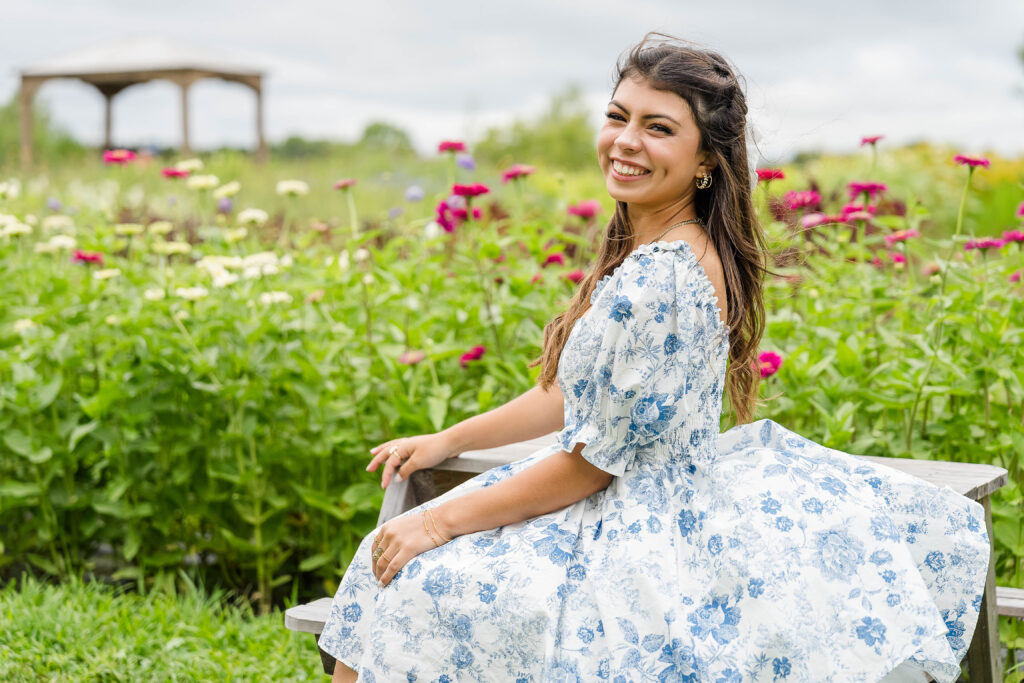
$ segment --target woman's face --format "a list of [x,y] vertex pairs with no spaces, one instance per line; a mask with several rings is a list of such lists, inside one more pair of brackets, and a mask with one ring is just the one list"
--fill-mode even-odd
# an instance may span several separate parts
[[625,78],[619,84],[607,108],[605,121],[599,133],[597,147],[599,160],[609,194],[615,199],[632,205],[656,207],[678,201],[688,193],[694,194],[696,179],[713,168],[712,162],[701,168],[706,153],[699,150],[700,135],[688,103],[677,94],[652,88],[644,79]]

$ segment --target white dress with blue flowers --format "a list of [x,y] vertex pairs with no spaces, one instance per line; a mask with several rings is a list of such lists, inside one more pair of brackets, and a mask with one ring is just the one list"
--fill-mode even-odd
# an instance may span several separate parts
[[710,282],[685,240],[643,244],[595,288],[589,309],[571,331],[559,363],[558,380],[565,399],[565,422],[557,443],[516,462],[485,472],[425,504],[429,507],[503,480],[558,451],[583,443],[582,457],[615,476],[608,488],[561,509],[514,524],[461,536],[410,561],[383,590],[378,588],[369,565],[372,532],[362,542],[337,591],[319,646],[358,672],[362,681],[454,682],[683,681],[726,683],[745,681],[924,681],[923,670],[939,681],[955,681],[977,620],[990,550],[982,506],[948,489],[822,446],[765,419],[718,433],[729,338]]

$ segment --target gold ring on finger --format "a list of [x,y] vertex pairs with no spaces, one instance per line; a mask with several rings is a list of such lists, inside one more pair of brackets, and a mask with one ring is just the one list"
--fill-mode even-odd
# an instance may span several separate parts
[[389,564],[390,564],[391,560],[391,558],[389,558],[385,555],[382,554],[383,559],[386,559]]
[[372,556],[373,561],[376,563],[383,554],[384,550],[379,547],[373,551]]

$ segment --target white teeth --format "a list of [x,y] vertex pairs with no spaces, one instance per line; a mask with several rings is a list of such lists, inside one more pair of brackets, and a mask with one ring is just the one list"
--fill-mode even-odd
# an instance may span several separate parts
[[612,166],[615,171],[623,175],[641,175],[649,173],[651,171],[634,166],[624,164],[616,160],[613,159]]

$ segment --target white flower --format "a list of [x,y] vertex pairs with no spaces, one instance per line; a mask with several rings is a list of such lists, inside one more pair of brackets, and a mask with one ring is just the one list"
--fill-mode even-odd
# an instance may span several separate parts
[[9,214],[0,214],[0,227],[14,223],[20,222],[16,216]]
[[29,225],[34,226],[38,224],[38,218],[33,214],[26,214],[24,218],[24,222]]
[[338,259],[338,263],[339,269],[343,270],[347,270],[350,266],[350,256],[348,250],[340,252]]
[[0,236],[9,236],[30,234],[32,231],[32,227],[26,224],[18,222],[10,223],[0,229]]
[[29,319],[19,319],[14,322],[13,326],[14,332],[20,334],[31,329],[37,325],[33,320]]
[[367,274],[362,278],[362,282],[366,285],[372,285],[374,282],[373,276],[371,274]]
[[261,267],[261,271],[263,275],[275,275],[279,273],[279,269],[277,265],[272,263],[267,263],[269,264],[265,264]]
[[174,313],[174,317],[179,320],[185,320],[189,318],[189,314],[187,310],[182,309]]
[[288,292],[282,291],[271,291],[262,293],[259,298],[261,304],[268,305],[282,303],[289,303],[293,300],[291,296]]
[[279,264],[283,267],[288,268],[293,265],[293,257],[291,253],[287,253],[280,258]]
[[243,227],[235,229],[229,230],[225,232],[225,240],[229,243],[234,243],[240,241],[246,237],[248,233],[247,229]]
[[278,261],[277,255],[274,252],[264,251],[248,255],[243,258],[241,264],[243,268],[256,267],[262,267],[266,265],[277,265]]
[[244,268],[242,277],[247,280],[260,278],[262,274],[260,267],[248,267]]
[[34,249],[34,253],[53,253],[58,250],[52,245],[48,242],[40,242],[35,244]]
[[207,190],[212,189],[218,186],[220,182],[218,176],[210,174],[208,175],[194,175],[189,177],[186,182],[187,186],[191,189],[200,190]]
[[208,291],[205,287],[199,286],[192,287],[176,288],[174,292],[177,297],[193,301],[200,299],[208,295]]
[[429,221],[424,228],[424,236],[428,239],[433,239],[440,236],[444,233],[443,229],[440,224],[435,221]]
[[282,180],[277,183],[276,188],[277,194],[282,195],[295,196],[306,195],[309,190],[308,184],[300,180]]
[[188,242],[176,241],[168,241],[164,242],[155,242],[152,246],[153,252],[163,255],[184,254],[191,252],[192,246]]
[[232,197],[240,191],[241,187],[240,183],[237,181],[231,181],[217,188],[212,194],[213,198],[218,199],[229,197]]
[[106,324],[111,325],[118,325],[121,321],[119,317],[115,315],[108,315],[105,319]]
[[242,259],[236,256],[211,255],[202,257],[196,264],[196,267],[206,270],[212,274],[215,270],[222,270],[226,268],[237,268],[242,267]]
[[175,166],[176,170],[185,171],[191,173],[202,169],[204,165],[201,159],[197,158],[190,158],[192,159],[183,160],[176,163]]
[[146,300],[153,301],[160,300],[164,299],[166,295],[164,290],[161,288],[149,288],[145,290],[143,295]]
[[118,268],[109,268],[107,269],[101,269],[93,272],[93,278],[96,280],[106,280],[119,277],[122,274]]
[[144,229],[142,225],[137,223],[123,223],[114,225],[114,233],[118,235],[131,235],[140,234]]
[[51,253],[62,250],[72,249],[76,247],[76,239],[70,236],[58,234],[52,237],[46,242],[37,243],[35,246],[35,253]]
[[256,208],[249,208],[239,212],[237,217],[238,223],[252,227],[259,227],[266,223],[269,217],[266,211]]
[[155,221],[148,226],[148,230],[151,234],[158,235],[165,235],[169,233],[173,230],[173,225],[170,221],[162,220]]
[[360,248],[354,253],[354,257],[357,262],[361,262],[364,261],[370,257],[370,251],[364,248]]
[[60,214],[54,214],[44,218],[41,223],[41,227],[44,232],[63,231],[70,231],[74,229],[74,225],[72,219],[68,216]]
[[235,283],[239,280],[239,276],[226,270],[221,270],[212,273],[213,278],[212,283],[215,288],[223,288]]
[[16,199],[20,193],[20,182],[16,179],[11,179],[4,182],[0,182],[0,199]]

